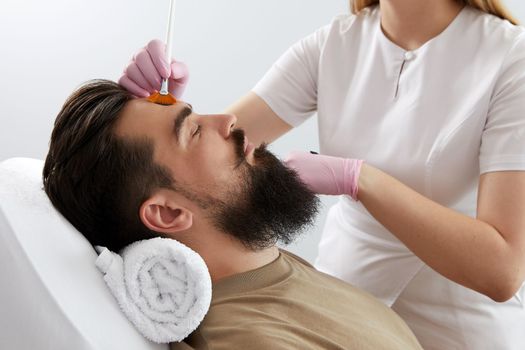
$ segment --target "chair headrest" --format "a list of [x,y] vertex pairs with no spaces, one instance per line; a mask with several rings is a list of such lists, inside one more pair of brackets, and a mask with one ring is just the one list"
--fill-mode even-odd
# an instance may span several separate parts
[[0,349],[27,349],[36,348],[44,350],[79,349],[112,349],[168,350],[167,344],[155,344],[141,336],[121,312],[115,300],[104,283],[102,275],[95,266],[97,255],[90,243],[65,219],[54,208],[43,190],[42,177],[43,161],[25,158],[12,158],[0,163],[0,275],[2,279],[0,291]]

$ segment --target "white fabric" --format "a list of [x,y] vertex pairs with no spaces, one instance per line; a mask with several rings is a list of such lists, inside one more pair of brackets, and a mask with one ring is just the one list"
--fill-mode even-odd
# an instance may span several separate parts
[[96,261],[96,265],[104,275],[104,279],[126,316],[145,337],[157,343],[179,342],[183,340],[199,326],[210,306],[212,291],[211,279],[206,264],[200,256],[188,247],[174,240],[161,238],[152,239],[136,242],[124,248],[119,255],[103,248]]
[[[465,8],[443,32],[416,50],[408,52],[391,42],[380,28],[380,10],[377,6],[363,10],[360,15],[338,16],[332,23],[297,43],[284,54],[253,90],[285,121],[296,127],[317,110],[318,116],[320,150],[323,154],[362,159],[388,173],[432,200],[470,216],[475,217],[478,180],[481,173],[503,170],[525,170],[525,29],[469,7]],[[393,305],[401,294],[405,298],[418,298],[429,304],[419,313],[404,312],[403,317],[412,325],[412,318],[426,317],[429,330],[414,329],[424,348],[442,348],[427,336],[432,329],[447,330],[443,335],[450,338],[449,349],[525,349],[525,309],[517,297],[501,305],[459,286],[447,288],[450,292],[429,293],[423,286],[431,286],[437,276],[430,274],[419,275],[425,265],[369,214],[362,204],[343,198],[330,210],[315,267],[367,290],[389,305]],[[458,314],[456,318],[441,318],[438,308]],[[424,283],[410,284],[416,276],[426,279]],[[472,306],[469,310],[457,308],[458,302]],[[508,329],[495,335],[493,329]],[[480,327],[465,327],[470,323]],[[402,294],[409,287],[410,293]]]
[[[420,338],[425,339],[424,350],[439,350],[448,349],[459,350],[470,349],[521,350],[525,349],[524,342],[525,334],[523,300],[525,289],[523,288],[511,301],[494,306],[494,304],[488,297],[470,290],[450,281],[437,273],[424,264],[421,269],[405,288],[392,307],[400,316],[406,320],[408,325]],[[456,327],[460,327],[466,339],[458,338]],[[446,303],[441,302],[434,304],[436,300],[440,301],[448,298]]]
[[122,313],[94,264],[97,255],[90,243],[64,219],[52,206],[42,188],[42,160],[14,158],[0,163],[0,274],[2,281],[0,292],[0,349],[79,350],[113,350],[117,349],[136,350],[166,350],[168,346],[153,343],[145,339],[129,322]]

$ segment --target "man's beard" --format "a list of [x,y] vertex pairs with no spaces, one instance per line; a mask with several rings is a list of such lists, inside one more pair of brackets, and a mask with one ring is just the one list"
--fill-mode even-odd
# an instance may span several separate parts
[[244,132],[239,129],[234,129],[231,135],[234,145],[238,162],[237,169],[238,177],[232,181],[233,185],[227,192],[226,198],[215,198],[207,195],[203,197],[194,193],[210,213],[209,217],[216,228],[230,235],[239,241],[247,248],[251,250],[258,250],[272,246],[278,242],[289,244],[305,229],[313,224],[319,205],[319,200],[312,191],[308,189],[295,172],[287,167],[269,151],[264,144],[254,150],[254,165],[250,165],[246,160],[244,152]]

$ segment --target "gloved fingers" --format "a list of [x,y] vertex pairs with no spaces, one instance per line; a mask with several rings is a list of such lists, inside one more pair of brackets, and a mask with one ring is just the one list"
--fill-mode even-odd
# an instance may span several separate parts
[[[153,88],[153,90],[160,90],[162,78],[161,76],[155,67],[148,52],[145,50],[141,50],[135,57],[134,61],[136,62],[136,65],[147,82],[149,86]],[[146,88],[146,85],[142,85],[138,80],[134,80],[142,87]]]
[[183,94],[186,87],[186,84],[180,82],[176,80],[170,79],[168,83],[168,87],[169,91],[176,99],[180,99]]
[[124,75],[119,79],[118,84],[122,86],[127,90],[137,97],[142,98],[148,97],[150,95],[149,92],[140,87],[127,76],[125,75]]
[[310,162],[305,162],[305,156],[307,156],[307,153],[300,151],[290,151],[287,155],[283,161],[285,165],[296,172],[304,181],[307,176],[308,178],[308,172],[307,168],[311,167],[310,166]]
[[295,171],[303,182],[314,192],[320,194],[338,194],[340,190],[336,180],[336,175],[330,164],[331,157],[321,155],[317,155],[301,151],[292,151],[287,156],[284,161],[287,166]]
[[146,49],[157,71],[161,76],[161,77],[165,79],[169,78],[170,72],[169,68],[170,64],[166,61],[165,44],[158,39],[154,39],[147,44]]
[[179,98],[183,95],[187,82],[189,79],[189,72],[187,67],[184,63],[180,62],[172,61],[171,68],[171,73],[169,81],[169,88],[170,92],[176,97],[174,98]]
[[189,78],[189,71],[187,66],[185,63],[173,60],[171,64],[171,78],[183,84],[187,83],[187,82]]
[[130,79],[137,85],[143,89],[151,93],[156,90],[160,90],[160,83],[157,88],[151,85],[140,69],[136,62],[131,62],[126,68],[124,74]]
[[306,153],[307,152],[302,151],[298,151],[294,150],[294,151],[289,152],[283,161],[286,164],[290,163],[291,164],[303,157]]

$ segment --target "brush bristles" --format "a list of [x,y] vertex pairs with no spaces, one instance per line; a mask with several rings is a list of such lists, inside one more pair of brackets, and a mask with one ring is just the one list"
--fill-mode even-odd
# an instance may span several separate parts
[[176,103],[177,101],[175,97],[171,94],[169,93],[165,95],[161,94],[157,92],[148,97],[148,101],[158,104],[163,105],[172,105]]

